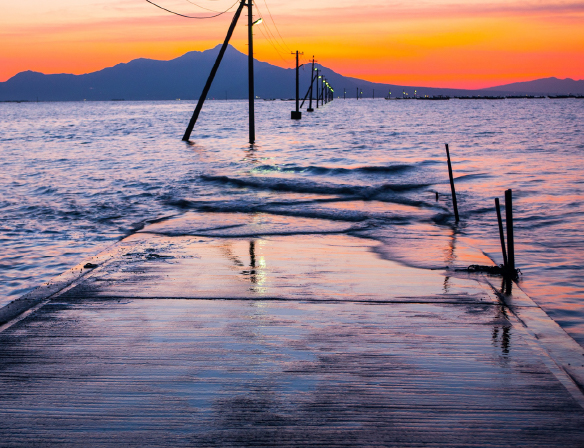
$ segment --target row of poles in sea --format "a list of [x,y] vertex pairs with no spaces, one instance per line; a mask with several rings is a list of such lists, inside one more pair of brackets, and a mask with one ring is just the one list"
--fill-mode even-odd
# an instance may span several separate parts
[[[518,270],[515,265],[514,229],[513,224],[513,216],[512,189],[505,190],[504,201],[505,199],[505,223],[507,238],[505,242],[505,231],[502,218],[500,201],[498,197],[495,200],[495,208],[497,216],[500,241],[502,251],[503,263],[502,267],[494,271],[501,274],[506,278],[514,280],[518,278]],[[452,203],[454,215],[457,224],[460,220],[458,209],[458,205],[450,156],[449,145],[445,144],[452,198]],[[481,266],[473,266],[477,270],[481,270]],[[492,269],[488,268],[484,270],[492,272]],[[436,191],[436,197],[438,200],[438,194]]]
[[316,85],[316,94],[315,98],[316,102],[316,108],[319,108],[319,102],[323,105],[333,100],[334,98],[334,90],[322,73],[322,71],[315,67],[315,62],[314,55],[311,62],[312,63],[311,72],[311,83],[300,105],[299,86],[299,69],[302,65],[299,65],[299,55],[303,54],[296,50],[296,110],[291,112],[291,118],[298,120],[302,118],[300,110],[303,106],[309,97],[309,106],[306,112],[314,112],[313,106],[313,99],[314,95],[313,90]]
[[[255,144],[255,114],[254,103],[255,99],[254,76],[253,39],[253,26],[262,22],[262,18],[253,21],[253,0],[240,0],[239,5],[234,15],[226,36],[197,104],[183,137],[183,141],[189,141],[193,130],[225,53],[227,49],[231,38],[244,7],[248,8],[248,85],[249,107],[249,144]],[[314,96],[313,91],[316,86],[316,107],[318,108],[320,101],[323,105],[333,99],[334,90],[319,70],[314,67],[315,61],[313,56],[311,75],[311,85],[302,103],[302,106],[310,94],[309,112],[313,111],[312,104]],[[291,119],[301,119],[299,92],[299,57],[300,53],[296,51],[296,65],[296,110],[291,113]]]
[[[249,102],[249,144],[255,144],[255,126],[254,103],[255,99],[254,82],[253,35],[252,29],[254,25],[261,22],[261,18],[255,21],[253,19],[253,0],[241,0],[232,21],[225,39],[183,137],[183,141],[189,141],[192,131],[197,120],[235,28],[238,20],[245,6],[248,8],[248,43],[249,47],[248,60]],[[301,104],[299,90],[299,56],[303,54],[296,50],[295,54],[296,58],[296,108],[291,113],[291,119],[298,120],[302,117],[300,110],[308,98],[309,100],[308,112],[313,112],[313,100],[315,100],[317,108],[334,99],[334,90],[318,68],[315,68],[315,60],[313,55],[312,61],[310,86]],[[497,215],[501,246],[504,263],[498,270],[507,280],[517,280],[518,272],[515,266],[515,258],[512,203],[512,190],[505,191],[506,230],[507,236],[506,243],[499,198],[495,198],[495,206]],[[456,224],[460,221],[449,148],[446,143],[446,151],[452,197],[452,203]],[[493,269],[486,267],[485,271],[489,272]],[[357,99],[359,99],[359,89],[357,89]],[[435,196],[438,200],[438,192]],[[316,95],[313,94],[316,88]]]

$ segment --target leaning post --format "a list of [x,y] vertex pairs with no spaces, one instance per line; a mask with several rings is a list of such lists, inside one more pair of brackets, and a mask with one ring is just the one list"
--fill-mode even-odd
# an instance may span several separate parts
[[505,239],[503,226],[501,213],[500,206],[499,198],[495,198],[495,202],[498,222],[499,232],[501,245],[504,264],[504,270],[507,271],[508,269],[508,262],[507,253],[505,245]]
[[240,4],[233,18],[228,32],[211,72],[205,85],[193,114],[182,139],[184,141],[189,141],[192,132],[202,108],[220,64],[227,48],[231,37],[236,26],[238,20],[245,5],[245,0],[241,0]]
[[447,161],[451,188],[452,198],[453,207],[455,216],[455,220],[458,224],[459,220],[459,215],[458,210],[456,193],[454,184],[453,173],[452,169],[450,156],[449,151],[449,145],[445,143],[447,157]]

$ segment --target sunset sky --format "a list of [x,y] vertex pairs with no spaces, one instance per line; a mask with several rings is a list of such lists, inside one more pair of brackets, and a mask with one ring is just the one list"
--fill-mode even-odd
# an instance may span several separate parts
[[[266,21],[255,31],[255,55],[257,59],[290,68],[294,59],[289,53],[297,49],[309,56],[314,54],[319,62],[342,74],[387,83],[444,87],[479,88],[551,76],[584,79],[584,1],[452,0],[393,1],[370,0],[257,0],[257,8]],[[206,50],[223,41],[233,13],[206,20],[193,20],[171,15],[142,0],[24,0],[12,1],[4,0],[0,5],[0,81],[4,81],[21,71],[32,70],[47,73],[85,73],[141,57],[160,59],[172,59],[192,50]],[[210,14],[196,5],[219,11],[229,8],[236,0],[153,0],[166,7],[185,14],[202,16]],[[247,54],[246,20],[241,20],[231,44]],[[275,21],[276,28],[268,12],[268,7]]]

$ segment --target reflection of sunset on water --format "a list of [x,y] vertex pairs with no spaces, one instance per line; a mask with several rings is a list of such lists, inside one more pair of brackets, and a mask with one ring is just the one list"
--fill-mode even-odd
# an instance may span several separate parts
[[[0,108],[3,118],[3,175],[0,180],[4,211],[1,283],[4,304],[121,237],[144,227],[155,230],[159,227],[177,236],[194,229],[202,235],[224,238],[221,251],[244,286],[268,293],[274,273],[273,246],[265,245],[263,230],[269,221],[272,235],[345,234],[383,243],[371,249],[377,256],[413,267],[436,269],[502,262],[493,198],[512,188],[514,194],[517,266],[522,270],[521,286],[579,341],[584,341],[584,283],[582,279],[584,206],[581,181],[583,169],[581,124],[584,104],[581,100],[537,100],[412,102],[337,100],[293,127],[289,122],[288,102],[257,102],[259,144],[251,152],[247,142],[245,101],[208,102],[193,145],[185,146],[178,139],[193,105],[182,102],[3,104]],[[449,141],[461,219],[459,226],[454,227],[443,143]],[[181,215],[192,224],[179,224]],[[168,219],[158,224],[149,222],[158,218]],[[294,251],[294,247],[281,247],[276,250]]]

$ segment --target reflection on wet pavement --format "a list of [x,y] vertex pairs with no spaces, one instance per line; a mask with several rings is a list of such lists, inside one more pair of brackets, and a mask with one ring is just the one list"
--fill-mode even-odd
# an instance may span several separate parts
[[[584,396],[577,384],[584,384],[584,354],[579,346],[518,288],[496,279],[448,270],[418,269],[386,258],[380,241],[336,233],[344,224],[306,218],[268,217],[262,214],[186,216],[156,223],[122,241],[94,260],[95,267],[66,275],[58,290],[46,289],[52,296],[32,312],[0,328],[0,445],[9,447],[48,446],[147,446],[255,446],[297,447],[302,446],[432,446],[455,447],[479,446],[580,447],[584,445]],[[441,251],[450,266],[477,256],[452,231]],[[291,222],[299,234],[285,233]]]
[[584,411],[549,371],[523,337],[510,330],[513,325],[497,305],[410,304],[304,303],[293,301],[144,300],[64,300],[55,301],[0,335],[0,357],[2,361],[0,427],[3,446],[28,446],[41,439],[44,446],[83,446],[89,439],[94,446],[468,446],[478,443],[482,446],[578,447],[584,443]]

